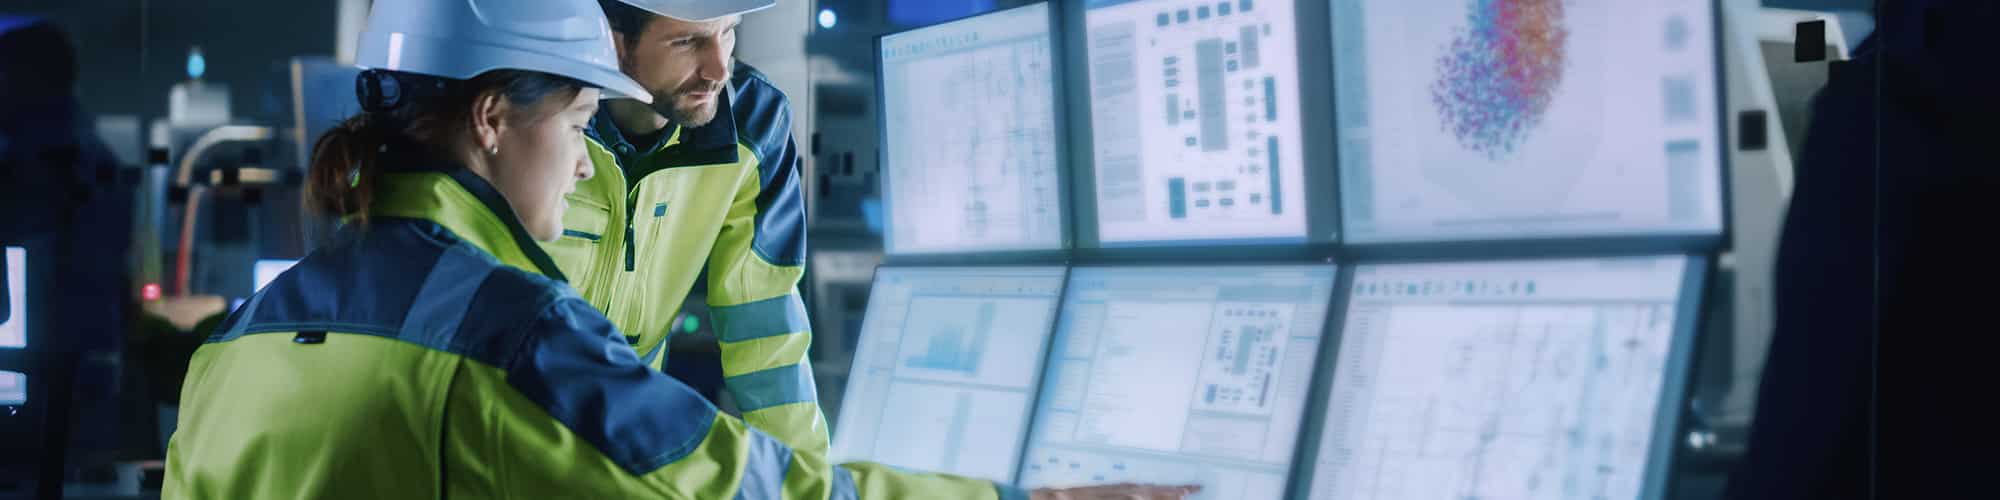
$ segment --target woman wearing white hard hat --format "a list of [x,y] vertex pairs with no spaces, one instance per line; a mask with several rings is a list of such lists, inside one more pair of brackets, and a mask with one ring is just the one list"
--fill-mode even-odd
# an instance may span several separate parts
[[[592,172],[579,135],[601,96],[649,97],[616,70],[604,17],[592,0],[379,0],[362,37],[360,63],[369,69],[356,84],[366,111],[318,140],[310,168],[309,203],[346,219],[338,235],[255,295],[212,334],[190,363],[178,429],[169,448],[164,498],[428,498],[445,496],[547,498],[983,498],[1027,496],[1021,489],[950,476],[908,473],[873,464],[830,465],[822,455],[792,451],[710,406],[696,392],[643,365],[616,329],[571,290],[535,242],[559,237],[564,193]],[[1123,486],[1035,492],[1040,498],[1179,497],[1187,489]]]

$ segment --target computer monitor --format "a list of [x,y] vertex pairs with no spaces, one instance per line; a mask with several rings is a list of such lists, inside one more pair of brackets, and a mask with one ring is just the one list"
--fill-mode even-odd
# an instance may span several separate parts
[[832,450],[837,460],[864,460],[917,470],[944,472],[1012,483],[1048,339],[1065,273],[1064,267],[993,267],[989,268],[882,268],[877,272],[836,425]]
[[1205,489],[1193,498],[1244,500],[1277,499],[1283,495],[1291,472],[1335,278],[1334,265],[1080,268],[1072,272],[1035,415],[1035,423],[1022,464],[1022,486],[1055,487],[1124,482],[1201,485]]
[[885,251],[890,254],[929,254],[1008,251],[1060,250],[1067,242],[1061,182],[1065,162],[1057,113],[1060,106],[1049,3],[1039,3],[881,37],[879,53],[884,151],[882,186],[889,222],[885,227]]
[[1291,0],[1249,0],[1085,0],[1083,37],[1088,93],[1089,125],[1094,227],[1083,231],[1084,243],[1108,247],[1155,246],[1202,242],[1303,242],[1309,231],[1304,149],[1301,117],[1296,7]]
[[26,404],[28,400],[28,393],[27,376],[21,372],[0,371],[0,405],[19,405]]
[[0,322],[0,349],[17,348],[26,348],[28,344],[28,305],[30,298],[27,293],[27,261],[28,257],[25,247],[5,247],[5,281],[8,292],[6,304],[9,310],[5,320]]
[[1723,230],[1721,164],[1725,145],[1721,128],[1715,2],[1708,0],[1621,0],[1579,3],[1550,0],[1335,0],[1332,7],[1334,83],[1344,238],[1354,244],[1450,241],[1543,240],[1554,238],[1715,237]]
[[1311,499],[1379,498],[1384,499],[1473,498],[1501,500],[1554,498],[1661,499],[1690,358],[1703,261],[1682,255],[1588,259],[1362,265],[1355,269],[1328,393],[1317,421],[1319,443],[1309,483]]
[[267,286],[281,274],[297,264],[298,260],[274,259],[261,259],[255,262],[253,269],[254,286],[252,289],[253,293],[261,290]]

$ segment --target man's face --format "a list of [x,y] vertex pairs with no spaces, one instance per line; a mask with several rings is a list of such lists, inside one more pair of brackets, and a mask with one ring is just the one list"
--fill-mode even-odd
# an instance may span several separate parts
[[698,128],[714,118],[721,94],[730,78],[731,62],[740,16],[730,16],[700,23],[656,16],[642,31],[635,41],[622,34],[615,34],[622,70],[653,94],[653,109],[682,126]]

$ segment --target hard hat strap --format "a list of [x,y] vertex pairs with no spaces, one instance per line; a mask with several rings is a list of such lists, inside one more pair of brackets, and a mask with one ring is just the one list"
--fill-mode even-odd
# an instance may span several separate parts
[[356,82],[356,94],[363,110],[370,113],[382,113],[392,111],[415,99],[431,98],[448,96],[463,81],[454,79],[404,72],[376,69],[370,69],[358,74]]

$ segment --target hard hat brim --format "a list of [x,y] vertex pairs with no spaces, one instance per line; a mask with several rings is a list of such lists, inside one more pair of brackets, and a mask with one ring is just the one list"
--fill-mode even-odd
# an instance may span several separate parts
[[641,85],[620,71],[612,71],[591,67],[584,70],[595,75],[582,76],[566,75],[597,87],[601,89],[601,99],[630,99],[650,104],[653,100],[653,95]]
[[513,47],[483,44],[476,50],[467,50],[467,40],[444,40],[408,33],[367,31],[360,36],[356,65],[362,68],[401,71],[462,80],[472,78],[489,71],[506,69],[536,71],[571,78],[602,89],[604,99],[632,99],[648,103],[652,102],[652,94],[630,77],[610,66],[589,63],[569,57],[540,53]]
[[704,22],[732,15],[746,14],[766,9],[776,5],[776,0],[697,1],[693,2],[669,2],[638,0],[620,0],[629,5],[662,16],[690,22]]

